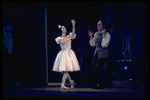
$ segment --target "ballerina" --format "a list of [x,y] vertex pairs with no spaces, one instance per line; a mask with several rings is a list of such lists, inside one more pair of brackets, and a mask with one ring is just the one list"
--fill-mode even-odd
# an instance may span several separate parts
[[73,28],[72,27],[72,32],[68,34],[70,35],[66,35],[67,31],[66,27],[63,25],[64,26],[58,25],[58,26],[61,30],[62,31],[61,36],[58,36],[55,40],[57,44],[60,44],[61,49],[57,55],[55,60],[54,63],[53,68],[52,70],[54,71],[63,73],[61,88],[62,89],[69,89],[69,87],[66,87],[65,84],[66,79],[68,79],[71,84],[71,88],[74,88],[74,80],[72,80],[68,72],[79,71],[80,69],[80,67],[78,61],[74,52],[71,48],[71,40],[76,38],[75,29],[75,19],[73,20],[71,20]]

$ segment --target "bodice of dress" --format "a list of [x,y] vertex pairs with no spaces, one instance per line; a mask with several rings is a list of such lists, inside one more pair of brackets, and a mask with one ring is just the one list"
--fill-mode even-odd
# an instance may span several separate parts
[[67,50],[71,49],[71,40],[76,38],[76,34],[75,33],[73,37],[72,34],[73,33],[69,33],[68,37],[67,35],[68,39],[70,38],[72,38],[65,43],[66,44],[62,44],[58,41],[64,38],[59,37],[58,36],[55,40],[58,45],[59,43],[62,50]]
[[62,50],[67,50],[71,49],[71,40],[69,40],[64,44],[60,44]]

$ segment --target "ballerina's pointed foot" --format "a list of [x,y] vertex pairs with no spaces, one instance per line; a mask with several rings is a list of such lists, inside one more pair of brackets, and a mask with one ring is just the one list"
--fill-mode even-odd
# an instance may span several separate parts
[[63,86],[61,86],[61,89],[69,89],[69,87]]
[[71,80],[71,88],[74,88],[74,80]]

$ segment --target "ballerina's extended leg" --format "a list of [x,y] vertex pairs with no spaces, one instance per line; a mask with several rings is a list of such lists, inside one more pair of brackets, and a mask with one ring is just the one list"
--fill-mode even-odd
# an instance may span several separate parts
[[68,76],[67,73],[64,73],[62,79],[61,89],[70,89],[64,85],[67,77]]
[[68,73],[67,74],[67,78],[70,82],[71,84],[71,88],[74,88],[74,79],[73,81]]

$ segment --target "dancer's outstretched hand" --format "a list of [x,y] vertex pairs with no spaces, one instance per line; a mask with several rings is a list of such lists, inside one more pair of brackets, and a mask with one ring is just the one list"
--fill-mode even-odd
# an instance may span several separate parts
[[71,23],[72,21],[72,25],[75,25],[76,21],[75,23],[75,19],[73,20],[72,18]]

